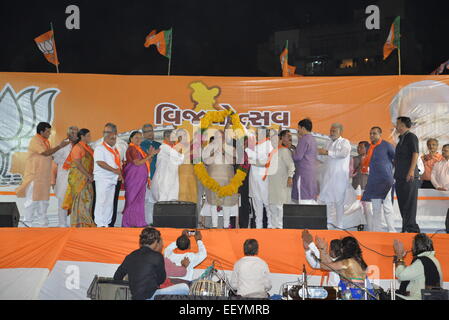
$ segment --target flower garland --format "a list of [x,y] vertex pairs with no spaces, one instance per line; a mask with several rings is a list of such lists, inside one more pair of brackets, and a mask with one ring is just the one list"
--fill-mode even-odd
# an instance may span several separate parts
[[[245,166],[241,165],[237,168],[236,173],[228,185],[222,186],[216,181],[210,177],[203,162],[200,162],[194,166],[194,171],[196,176],[205,187],[216,193],[220,197],[224,197],[231,196],[238,193],[238,189],[242,186],[247,174],[247,169]],[[232,125],[232,129],[236,134],[238,139],[241,139],[245,137],[244,129],[240,121],[239,115],[231,110],[223,110],[219,111],[210,111],[200,120],[201,135],[212,123],[223,122],[230,115]]]

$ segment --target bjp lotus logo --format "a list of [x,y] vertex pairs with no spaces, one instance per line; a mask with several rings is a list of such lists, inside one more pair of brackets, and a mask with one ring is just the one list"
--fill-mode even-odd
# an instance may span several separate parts
[[35,135],[37,123],[42,122],[52,123],[54,114],[54,100],[56,96],[60,91],[54,88],[43,90],[39,92],[39,88],[34,86],[28,87],[17,93],[15,91],[10,84],[6,84],[0,93],[0,113],[2,116],[0,119],[0,185],[20,184],[21,180],[21,176],[17,174],[11,174],[11,165],[13,153],[20,152],[26,152],[30,139]]

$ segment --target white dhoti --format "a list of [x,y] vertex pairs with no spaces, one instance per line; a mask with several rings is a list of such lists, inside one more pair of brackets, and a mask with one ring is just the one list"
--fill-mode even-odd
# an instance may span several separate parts
[[58,211],[59,227],[68,227],[69,225],[68,221],[67,210],[62,209],[62,207],[67,189],[68,183],[68,170],[61,169],[63,168],[59,166],[58,167],[56,182],[54,190],[56,197],[58,201]]
[[47,210],[49,206],[49,200],[33,201],[33,192],[34,182],[31,182],[27,188],[26,193],[24,207],[24,222],[27,226],[32,227],[47,227],[48,225]]
[[217,228],[218,226],[218,216],[223,216],[223,227],[225,228],[229,228],[230,222],[230,217],[233,216],[238,216],[238,205],[230,206],[221,206],[222,209],[219,213],[216,205],[212,205],[206,202],[203,207],[200,213],[202,217],[203,216],[211,216],[212,218],[212,227]]
[[269,207],[270,216],[271,224],[271,228],[276,229],[282,229],[283,227],[283,205],[274,204],[270,204]]
[[396,232],[394,225],[393,213],[394,213],[393,209],[393,205],[391,199],[391,189],[384,200],[380,199],[372,199],[373,222],[373,226],[372,231],[379,232],[383,232],[382,219],[382,210],[383,208],[383,213],[387,227],[388,232]]
[[264,206],[267,216],[267,228],[272,228],[272,223],[270,211],[268,202],[266,203],[265,204],[263,200],[256,198],[252,198],[252,203],[254,211],[255,216],[256,228],[259,229],[263,228],[263,212]]
[[95,183],[96,196],[95,209],[94,214],[97,227],[107,227],[111,223],[113,212],[113,207],[116,184],[110,180],[96,180]]

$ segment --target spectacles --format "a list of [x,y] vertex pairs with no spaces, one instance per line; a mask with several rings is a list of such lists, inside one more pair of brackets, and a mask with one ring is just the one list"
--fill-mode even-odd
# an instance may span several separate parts
[[115,132],[112,131],[103,131],[103,134],[111,134]]
[[146,133],[153,132],[153,130],[144,130],[143,133]]

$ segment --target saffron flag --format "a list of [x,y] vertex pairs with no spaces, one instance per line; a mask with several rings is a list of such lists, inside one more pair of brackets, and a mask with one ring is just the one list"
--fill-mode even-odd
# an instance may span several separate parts
[[398,48],[400,49],[400,16],[396,17],[392,25],[391,26],[389,34],[383,48],[383,59],[385,60],[394,50]]
[[292,66],[288,64],[288,39],[286,42],[286,45],[280,56],[280,61],[282,69],[282,76],[285,77],[298,76],[295,74],[296,68],[296,66]]
[[156,33],[156,30],[152,30],[146,37],[146,40],[144,46],[147,48],[152,45],[156,45],[158,52],[162,55],[168,58],[171,58],[172,38],[172,29],[161,31],[158,33]]
[[54,38],[54,34],[52,30],[49,31],[39,36],[34,39],[39,49],[44,55],[47,60],[48,61],[56,66],[59,65],[55,43]]

